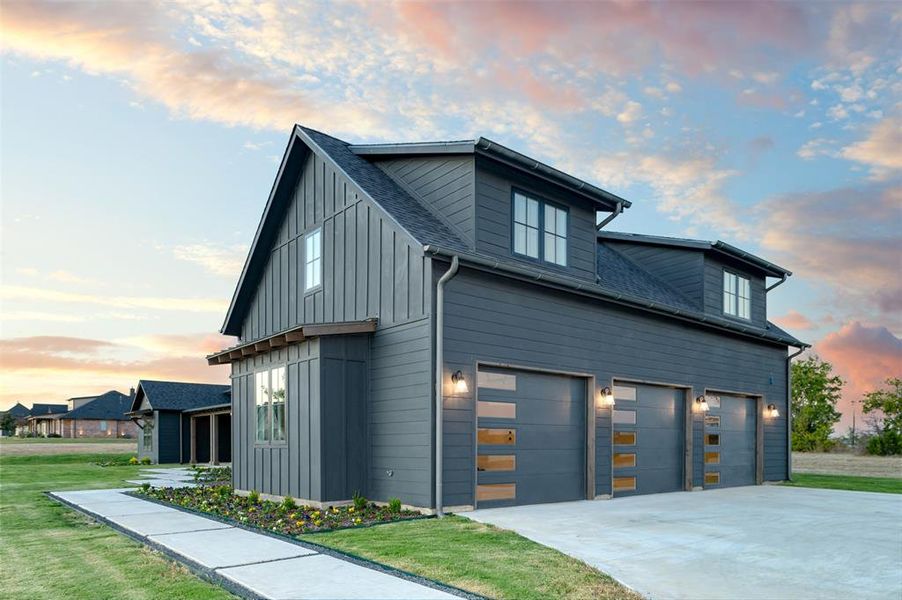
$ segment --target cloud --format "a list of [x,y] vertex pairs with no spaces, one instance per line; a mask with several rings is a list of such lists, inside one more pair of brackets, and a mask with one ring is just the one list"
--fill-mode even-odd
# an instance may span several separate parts
[[642,118],[643,114],[641,104],[634,101],[628,101],[624,106],[622,111],[617,116],[617,121],[626,124],[632,123]]
[[103,349],[112,348],[115,344],[106,341],[62,336],[37,336],[33,337],[15,338],[0,340],[0,352],[11,352],[68,353],[95,353]]
[[209,272],[221,276],[237,281],[243,265],[249,248],[244,244],[238,244],[227,246],[207,242],[201,243],[176,246],[173,250],[173,255],[178,259],[199,265]]
[[792,330],[808,330],[813,329],[816,325],[807,317],[795,310],[790,310],[787,314],[771,318],[772,321],[781,327]]
[[830,334],[815,345],[814,352],[832,364],[836,373],[840,375],[846,382],[840,407],[845,416],[837,431],[844,433],[846,428],[851,425],[851,400],[861,400],[864,394],[882,386],[884,380],[890,377],[902,377],[902,341],[885,327],[868,325],[858,322],[853,322],[843,326],[840,330]]
[[840,155],[844,158],[866,165],[871,168],[871,175],[874,179],[883,180],[902,171],[902,118],[896,117],[887,117],[870,128],[866,138],[842,148]]
[[805,160],[812,160],[820,156],[826,156],[835,158],[837,154],[835,147],[835,140],[824,138],[815,138],[804,143],[795,154]]
[[184,298],[100,295],[70,292],[34,287],[4,285],[0,290],[0,298],[7,300],[17,300],[30,302],[45,301],[66,304],[70,303],[95,305],[126,309],[134,309],[139,308],[166,311],[209,312],[220,314],[224,313],[228,305],[228,299]]
[[194,334],[159,334],[136,336],[117,340],[118,343],[140,348],[146,351],[165,356],[204,356],[233,345],[234,338],[217,334],[198,333]]

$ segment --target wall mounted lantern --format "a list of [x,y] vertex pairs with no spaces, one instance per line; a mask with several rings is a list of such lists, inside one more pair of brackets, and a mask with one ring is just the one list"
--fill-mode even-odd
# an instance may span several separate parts
[[709,411],[710,407],[705,396],[698,396],[695,400],[696,411],[700,412],[705,413]]
[[772,418],[776,418],[780,416],[777,408],[775,404],[772,403],[767,405],[766,416]]
[[606,387],[601,390],[599,399],[602,406],[605,407],[613,407],[615,404],[615,399],[611,387]]
[[454,393],[463,394],[468,392],[468,387],[464,376],[461,370],[457,370],[452,376],[453,389]]

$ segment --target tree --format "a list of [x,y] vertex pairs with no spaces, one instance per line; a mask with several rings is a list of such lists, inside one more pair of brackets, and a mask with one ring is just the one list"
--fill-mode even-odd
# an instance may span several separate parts
[[14,416],[7,411],[0,420],[0,429],[8,435],[10,435],[14,432],[16,425],[16,420]]
[[902,454],[902,378],[889,378],[884,381],[889,389],[880,389],[864,394],[863,411],[868,414],[873,416],[875,434],[868,442],[867,448],[869,453],[881,455]]
[[836,409],[836,404],[841,396],[843,380],[832,373],[832,365],[813,355],[806,359],[794,362],[791,366],[792,424],[792,449],[798,451],[828,451],[833,444],[830,438],[834,426],[839,420],[841,415]]

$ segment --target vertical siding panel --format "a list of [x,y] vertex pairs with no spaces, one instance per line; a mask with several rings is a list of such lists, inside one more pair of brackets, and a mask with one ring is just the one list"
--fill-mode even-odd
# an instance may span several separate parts
[[381,228],[382,250],[382,265],[380,275],[381,288],[380,309],[380,317],[386,321],[393,321],[395,317],[393,304],[394,286],[395,279],[394,274],[394,263],[395,233],[381,222]]
[[320,359],[312,359],[309,372],[310,378],[310,446],[312,450],[310,464],[310,489],[312,499],[317,500],[321,499],[322,479],[322,467],[321,458],[315,449],[322,447],[322,402],[316,400],[320,398]]
[[345,243],[344,239],[345,233],[345,216],[343,212],[338,212],[334,217],[333,233],[334,239],[331,248],[334,255],[332,278],[334,283],[334,293],[332,301],[332,318],[325,320],[344,321],[344,302],[345,256]]
[[367,314],[381,318],[380,304],[381,298],[381,265],[382,261],[381,244],[381,222],[375,213],[376,211],[368,207],[368,246],[369,250]]
[[292,240],[287,247],[287,261],[288,315],[288,325],[292,327],[301,322],[298,317],[298,274],[299,272],[297,258],[297,240]]
[[[357,241],[357,205],[350,205],[345,212],[345,275],[343,320],[350,321],[356,319],[356,294],[357,271],[356,265],[357,253],[356,245]],[[344,192],[343,196],[347,198],[347,185],[343,184]]]
[[364,319],[367,315],[367,301],[369,272],[368,265],[369,242],[368,235],[369,224],[368,215],[369,208],[359,202],[356,206],[357,226],[357,250],[356,263],[359,267],[357,272],[356,301],[355,319]]
[[290,297],[291,298],[289,281],[290,263],[290,257],[289,246],[286,244],[280,248],[280,312],[281,314],[279,331],[286,329],[290,323],[289,317]]
[[395,321],[405,320],[409,318],[409,247],[406,241],[396,236],[394,245],[395,261],[395,267],[392,280],[394,285],[394,291],[393,304],[394,308],[393,319]]

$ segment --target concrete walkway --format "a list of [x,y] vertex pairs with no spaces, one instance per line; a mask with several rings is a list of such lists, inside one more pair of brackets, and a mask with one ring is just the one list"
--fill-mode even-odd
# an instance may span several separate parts
[[478,521],[494,524],[561,551],[602,570],[650,598],[733,599],[902,599],[902,495],[772,486],[757,486],[698,492],[661,494],[608,500],[574,502],[479,510],[464,515]]
[[127,480],[128,483],[132,483],[139,485],[146,483],[154,487],[192,487],[195,485],[194,480],[194,473],[190,468],[180,467],[171,468],[162,467],[160,468],[149,468],[141,470],[138,474],[139,478],[134,480]]
[[253,532],[124,494],[127,489],[52,492],[52,496],[180,561],[196,572],[221,583],[235,593],[244,597],[282,599],[416,599],[455,598],[450,594],[386,572],[363,566],[290,542]]

